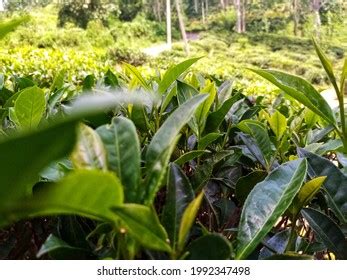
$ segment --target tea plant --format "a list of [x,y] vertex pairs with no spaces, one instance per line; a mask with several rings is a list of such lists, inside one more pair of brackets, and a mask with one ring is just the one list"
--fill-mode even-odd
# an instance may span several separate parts
[[[55,217],[50,234],[37,253],[37,258],[81,259],[300,259],[347,258],[347,246],[343,229],[347,219],[347,185],[344,125],[312,86],[301,78],[274,71],[254,70],[278,86],[283,92],[304,104],[306,109],[294,100],[288,101],[281,93],[272,104],[262,97],[252,98],[233,88],[231,80],[225,82],[188,71],[190,67],[202,58],[192,58],[170,67],[164,74],[146,78],[133,65],[123,64],[124,74],[117,74],[108,70],[101,79],[91,74],[83,80],[83,91],[72,92],[66,85],[63,72],[58,74],[49,88],[39,88],[28,78],[1,79],[0,94],[1,113],[0,148],[0,227],[9,228],[16,222],[37,217]],[[346,66],[337,91],[343,105],[343,90],[346,71]],[[330,69],[321,51],[316,47],[326,69]]]

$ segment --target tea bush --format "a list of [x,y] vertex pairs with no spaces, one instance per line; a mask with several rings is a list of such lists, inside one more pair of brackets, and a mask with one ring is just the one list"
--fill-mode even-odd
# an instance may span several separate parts
[[124,63],[121,73],[115,73],[109,70],[100,77],[91,74],[84,77],[81,90],[68,85],[65,71],[58,72],[49,87],[41,88],[29,77],[2,75],[0,81],[1,124],[0,129],[0,228],[17,236],[29,227],[28,238],[7,240],[7,249],[1,252],[1,258],[14,257],[19,250],[30,253],[32,237],[39,250],[35,251],[36,258],[69,259],[323,259],[328,258],[347,259],[347,246],[344,229],[347,222],[347,174],[346,170],[347,132],[343,94],[347,75],[347,59],[344,63],[341,76],[336,76],[331,61],[314,41],[314,47],[330,82],[334,88],[339,102],[338,112],[333,110],[312,85],[301,77],[279,71],[255,68],[248,69],[277,87],[277,95],[265,98],[257,93],[248,97],[229,80],[224,81],[189,69],[204,58],[192,58],[171,66],[167,71],[146,77],[134,66]]

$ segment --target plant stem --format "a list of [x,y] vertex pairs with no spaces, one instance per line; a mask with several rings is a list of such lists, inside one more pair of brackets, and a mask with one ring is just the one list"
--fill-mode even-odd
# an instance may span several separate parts
[[345,117],[344,98],[344,94],[341,92],[339,90],[337,86],[334,86],[338,99],[339,103],[340,115],[341,126],[342,132],[340,135],[341,139],[343,142],[344,149],[344,153],[347,153],[347,139],[346,126]]

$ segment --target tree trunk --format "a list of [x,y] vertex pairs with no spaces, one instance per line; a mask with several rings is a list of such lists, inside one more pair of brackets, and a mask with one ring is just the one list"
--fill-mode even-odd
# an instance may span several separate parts
[[237,18],[236,25],[236,32],[238,33],[242,33],[242,21],[241,4],[241,0],[235,0],[234,3],[236,11]]
[[245,0],[234,0],[234,4],[236,11],[237,17],[236,28],[236,32],[239,33],[244,33],[246,30],[246,5]]
[[184,43],[184,47],[187,57],[189,54],[189,47],[186,33],[185,28],[185,26],[183,16],[181,9],[180,0],[175,0],[176,5],[176,9],[179,23],[179,25],[182,37]]
[[319,38],[320,36],[321,20],[319,11],[321,6],[321,0],[312,0],[312,8],[315,16],[315,20],[314,23],[316,36]]
[[161,12],[161,0],[156,0],[157,11],[158,21],[160,22],[162,21]]
[[293,0],[292,4],[293,12],[294,28],[294,35],[297,36],[298,36],[299,22],[299,13],[298,4],[298,0]]
[[194,0],[194,9],[195,13],[198,13],[198,0]]
[[2,0],[0,0],[0,12],[3,12],[5,10],[4,7],[4,1]]
[[201,8],[202,22],[205,27],[206,24],[205,15],[204,2],[201,2]]
[[221,9],[225,10],[226,9],[225,0],[220,0],[220,3]]
[[166,22],[167,40],[167,44],[169,49],[173,48],[172,47],[172,43],[171,26],[171,2],[170,0],[166,0]]
[[246,10],[247,0],[241,0],[241,7],[242,19],[241,23],[242,21],[241,27],[242,33],[245,33],[246,31]]

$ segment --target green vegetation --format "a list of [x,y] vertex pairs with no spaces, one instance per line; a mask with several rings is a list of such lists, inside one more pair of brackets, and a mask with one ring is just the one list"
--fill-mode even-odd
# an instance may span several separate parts
[[[237,34],[229,29],[242,27],[234,12],[215,10],[201,18],[190,4],[183,6],[187,16],[193,18],[188,27],[194,37],[189,45],[190,58],[186,58],[185,42],[175,42],[172,49],[151,57],[144,54],[146,47],[164,40],[163,25],[149,18],[147,10],[136,1],[110,7],[109,14],[105,15],[105,6],[98,1],[90,1],[92,6],[84,7],[74,2],[58,7],[37,1],[40,7],[32,7],[31,16],[15,17],[0,24],[1,53],[0,98],[0,258],[83,259],[347,259],[346,226],[347,220],[347,133],[344,95],[347,75],[346,45],[340,42],[347,36],[341,22],[335,24],[334,37],[329,34],[331,26],[322,26],[320,42],[308,38],[284,35],[292,28],[287,9],[279,17],[283,1],[266,1],[269,6],[249,7],[248,33]],[[329,85],[333,86],[339,108],[332,108],[319,91]],[[298,20],[297,32],[302,33],[313,26]],[[307,14],[306,5],[301,5],[295,15],[304,18]],[[263,9],[269,12],[265,20],[256,16]],[[324,15],[329,18],[329,7],[324,7]]]

